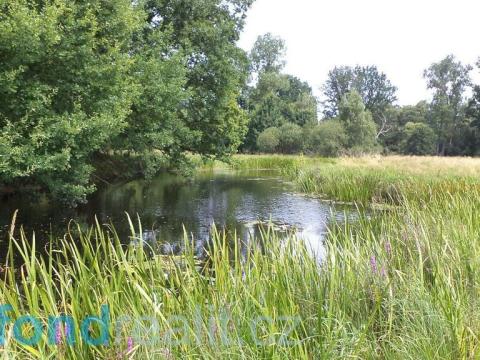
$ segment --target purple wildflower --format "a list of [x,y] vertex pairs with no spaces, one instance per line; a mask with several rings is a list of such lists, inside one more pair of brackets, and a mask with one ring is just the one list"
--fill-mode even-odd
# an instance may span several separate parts
[[370,260],[370,262],[372,273],[376,274],[378,272],[377,261],[375,256],[373,255]]
[[392,253],[392,249],[391,244],[388,240],[385,244],[385,249],[388,255],[391,256]]
[[65,336],[67,339],[71,336],[72,330],[69,323],[67,322],[65,325]]
[[59,322],[56,323],[55,334],[55,342],[58,346],[61,343],[62,339],[62,333],[61,329],[60,324]]
[[134,344],[133,339],[132,337],[128,337],[127,342],[127,353],[131,352],[133,350]]
[[382,266],[381,271],[381,276],[384,278],[388,277],[387,276],[387,272],[385,266]]

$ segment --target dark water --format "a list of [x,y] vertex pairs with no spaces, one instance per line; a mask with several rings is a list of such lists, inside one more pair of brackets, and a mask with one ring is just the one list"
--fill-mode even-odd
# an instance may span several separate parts
[[164,174],[151,181],[136,180],[127,183],[107,186],[90,197],[88,204],[74,209],[67,209],[44,199],[13,198],[1,203],[0,214],[1,235],[0,250],[0,259],[4,258],[6,250],[6,232],[13,212],[19,208],[17,226],[22,224],[30,236],[35,229],[38,241],[47,241],[49,234],[53,233],[58,235],[64,233],[68,222],[72,219],[85,226],[94,224],[95,214],[101,224],[113,224],[124,242],[128,242],[131,234],[126,217],[126,212],[136,221],[137,213],[142,221],[144,242],[159,252],[168,253],[180,253],[183,240],[183,226],[195,240],[199,250],[210,237],[212,224],[215,223],[218,229],[226,229],[233,234],[234,230],[241,239],[248,240],[258,231],[258,223],[272,221],[281,229],[296,230],[300,238],[307,242],[313,253],[320,258],[324,255],[322,239],[332,218],[342,219],[345,213],[346,208],[333,208],[330,204],[296,193],[294,185],[283,180],[278,174],[271,172],[240,172],[224,171],[217,172],[200,173],[194,179],[189,181],[170,174]]

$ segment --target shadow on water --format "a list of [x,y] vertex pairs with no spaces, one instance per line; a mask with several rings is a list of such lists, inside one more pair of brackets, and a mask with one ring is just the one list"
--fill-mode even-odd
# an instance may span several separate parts
[[162,174],[151,181],[137,180],[125,183],[106,186],[90,197],[88,203],[75,209],[69,209],[43,199],[13,198],[1,203],[0,214],[1,233],[0,258],[4,261],[7,249],[7,231],[13,212],[18,209],[17,227],[21,224],[30,238],[34,230],[41,249],[47,242],[50,234],[58,236],[64,233],[71,218],[85,228],[95,223],[95,215],[101,224],[113,224],[122,241],[127,244],[132,241],[130,228],[126,216],[126,212],[133,217],[139,216],[143,227],[143,233],[140,241],[158,253],[169,254],[179,254],[182,250],[184,229],[188,229],[189,237],[194,238],[198,253],[202,252],[210,236],[213,223],[220,230],[224,230],[233,238],[235,233],[243,242],[247,242],[253,237],[257,236],[261,225],[271,221],[277,228],[283,231],[296,230],[298,237],[304,240],[315,255],[320,258],[324,256],[323,239],[327,230],[328,223],[334,219],[341,220],[345,213],[351,212],[350,208],[337,206],[295,193],[294,185],[283,180],[277,173],[268,171],[250,171],[244,172],[223,171],[198,173],[194,179],[188,181],[177,176],[169,174]]

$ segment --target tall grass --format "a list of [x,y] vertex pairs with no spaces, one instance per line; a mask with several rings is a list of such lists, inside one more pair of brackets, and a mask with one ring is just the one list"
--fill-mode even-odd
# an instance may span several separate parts
[[[7,326],[7,344],[0,352],[3,358],[136,359],[238,359],[343,359],[347,358],[384,359],[474,359],[480,357],[480,303],[480,191],[478,178],[451,172],[447,174],[400,170],[388,167],[350,165],[344,159],[332,164],[290,158],[283,160],[271,158],[265,160],[254,160],[255,167],[261,168],[269,163],[279,164],[308,191],[356,203],[389,202],[396,204],[387,211],[370,209],[366,213],[361,210],[357,219],[331,225],[325,244],[328,253],[322,264],[317,264],[302,244],[293,235],[282,241],[268,228],[257,245],[253,242],[245,248],[222,233],[215,233],[207,260],[201,262],[194,256],[192,242],[186,238],[183,257],[148,257],[143,248],[124,246],[113,229],[96,226],[87,232],[71,231],[42,257],[37,255],[34,242],[23,234],[11,241],[11,251],[21,252],[25,264],[15,272],[11,268],[6,270],[0,283],[0,303],[12,303],[15,317],[28,313],[40,316],[46,325],[47,315],[65,313],[81,319],[90,314],[98,314],[102,304],[109,304],[112,320],[124,315],[135,317],[153,314],[160,324],[160,340],[152,346],[142,345],[139,339],[129,339],[132,324],[126,324],[117,340],[108,346],[89,347],[79,342],[73,347],[48,345],[46,337],[37,347],[27,347],[14,342],[11,324]],[[185,332],[195,341],[173,345],[165,341],[173,326],[167,319],[182,314],[190,321]],[[263,318],[274,319],[257,328],[257,343],[250,328],[253,320]],[[286,318],[298,317],[299,321],[293,332]],[[224,333],[221,318],[226,313],[229,319]],[[141,232],[140,225],[132,226],[132,237]],[[199,317],[201,326],[192,325],[194,319]],[[287,333],[289,342],[282,341],[282,335]],[[228,344],[219,340],[228,335]]]
[[[306,249],[293,237],[280,241],[270,229],[265,232],[261,248],[253,243],[246,247],[218,232],[213,236],[207,260],[202,262],[195,258],[192,243],[185,238],[184,255],[180,257],[148,256],[143,247],[125,246],[112,229],[106,229],[98,225],[89,231],[73,230],[47,251],[47,256],[37,256],[35,244],[22,233],[18,239],[11,238],[11,251],[20,253],[24,264],[18,269],[11,262],[0,283],[0,303],[12,305],[14,310],[9,315],[13,320],[28,313],[40,318],[46,329],[49,316],[71,315],[77,322],[70,332],[77,334],[77,343],[70,347],[60,333],[60,344],[48,344],[47,329],[37,346],[25,346],[17,342],[12,332],[12,324],[7,325],[6,345],[0,352],[4,359],[53,358],[86,359],[102,358],[109,359],[128,358],[149,359],[204,358],[208,359],[235,358],[307,358],[317,340],[302,323],[296,326],[296,320],[287,318],[304,315],[306,320],[313,314],[304,310],[315,308],[321,294],[321,279],[316,262],[306,255]],[[111,341],[105,346],[88,346],[79,339],[81,321],[92,314],[99,314],[102,305],[108,305],[113,323],[110,328]],[[149,315],[158,321],[158,328],[152,330],[152,322],[127,322],[116,334],[114,321],[126,316],[136,320]],[[154,336],[154,343],[145,344],[138,334]],[[23,328],[26,337],[32,336],[32,329]],[[142,230],[132,228],[132,234],[139,234]],[[188,323],[178,320],[179,316],[185,317]],[[258,321],[257,332],[251,329]],[[264,322],[258,320],[263,318],[269,318]],[[183,331],[174,331],[177,326]]]
[[467,194],[472,191],[478,191],[480,184],[478,178],[447,174],[435,176],[428,174],[412,174],[386,169],[355,168],[338,165],[333,165],[315,169],[299,169],[292,177],[299,185],[304,192],[319,195],[320,197],[364,205],[377,204],[401,205],[406,199],[419,202],[429,202],[435,196],[442,196],[446,193],[454,193]]
[[241,155],[234,158],[231,168],[238,169],[274,169],[295,182],[303,192],[321,197],[325,199],[354,203],[358,205],[383,204],[389,204],[398,205],[406,199],[429,202],[432,196],[442,196],[446,193],[455,193],[466,194],[472,191],[478,191],[480,186],[480,160],[465,158],[454,158],[446,159],[431,157],[416,157],[394,156],[388,157],[368,156],[356,158],[349,158],[331,159],[300,156],[264,155]]

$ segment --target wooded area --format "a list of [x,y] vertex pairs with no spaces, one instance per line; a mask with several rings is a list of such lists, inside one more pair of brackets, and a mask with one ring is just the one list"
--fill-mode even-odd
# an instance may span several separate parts
[[293,153],[303,152],[319,154],[323,156],[352,155],[374,152],[388,154],[456,156],[474,156],[480,153],[480,86],[473,84],[470,75],[474,68],[457,61],[453,55],[431,65],[424,73],[427,88],[432,91],[432,102],[422,101],[415,105],[397,106],[396,88],[387,77],[375,66],[337,66],[329,72],[327,80],[322,88],[322,98],[318,103],[321,115],[317,125],[316,108],[317,103],[309,86],[290,76],[281,73],[284,64],[283,57],[286,45],[281,39],[268,34],[257,41],[250,57],[254,74],[258,79],[256,85],[248,90],[250,125],[245,148],[251,151]]

